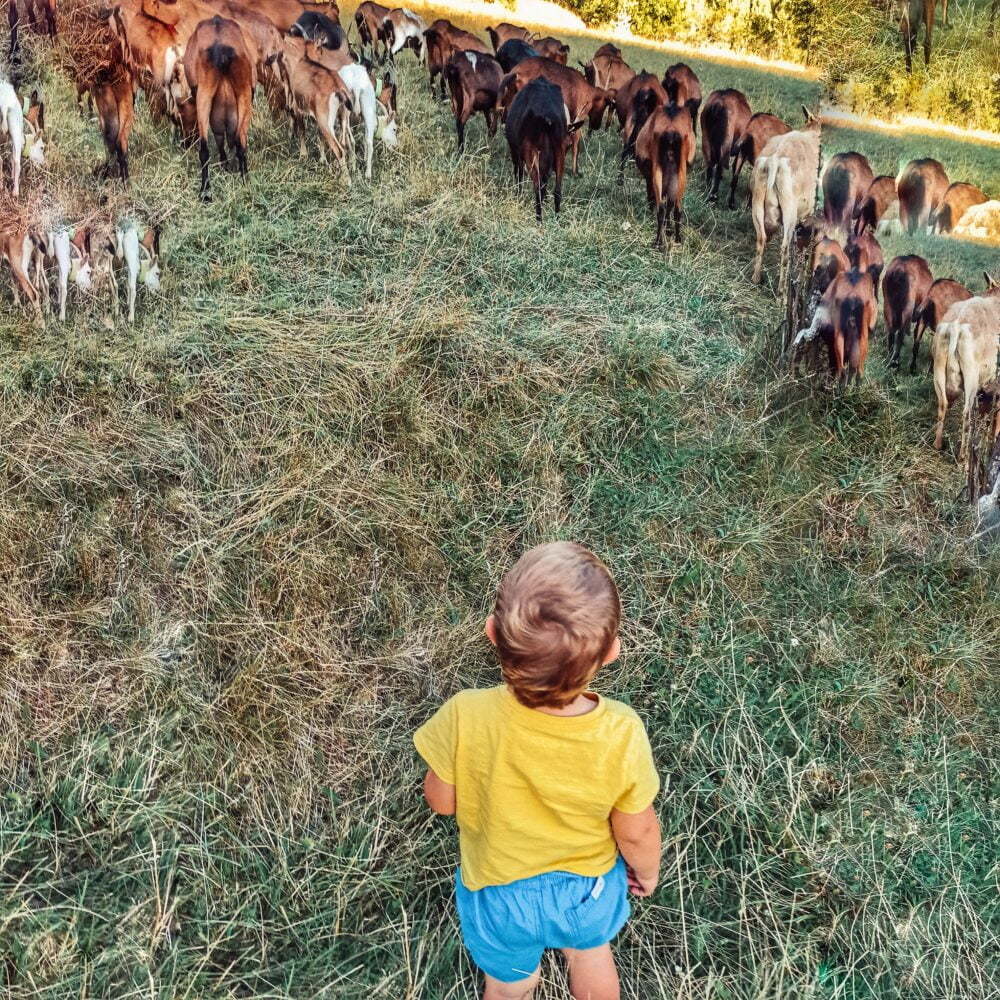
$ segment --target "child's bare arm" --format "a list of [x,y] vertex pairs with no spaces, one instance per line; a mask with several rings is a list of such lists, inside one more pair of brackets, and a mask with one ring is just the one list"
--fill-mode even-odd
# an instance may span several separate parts
[[635,814],[624,813],[613,809],[610,819],[613,834],[619,849],[629,869],[630,889],[635,896],[645,897],[651,895],[658,881],[660,868],[661,836],[659,821],[653,807],[649,806],[645,811]]
[[444,781],[436,775],[433,770],[428,769],[424,782],[424,794],[429,807],[435,812],[442,815],[454,815],[456,811],[456,801],[455,786]]

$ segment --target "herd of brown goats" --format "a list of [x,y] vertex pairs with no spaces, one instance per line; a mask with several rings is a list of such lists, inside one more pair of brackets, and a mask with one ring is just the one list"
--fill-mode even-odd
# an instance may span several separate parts
[[[213,134],[223,165],[232,151],[239,173],[246,177],[248,129],[256,88],[261,86],[273,113],[287,115],[304,151],[307,120],[313,120],[324,152],[340,164],[348,183],[354,154],[353,124],[362,125],[366,177],[371,177],[374,138],[396,145],[396,57],[408,48],[427,69],[432,94],[449,95],[460,152],[470,118],[481,113],[491,137],[502,121],[517,180],[530,179],[539,221],[550,178],[554,178],[554,208],[559,213],[566,160],[577,174],[582,136],[615,122],[622,136],[618,175],[634,160],[655,218],[655,246],[665,248],[682,237],[683,204],[700,137],[708,200],[717,201],[725,169],[730,171],[728,205],[734,209],[741,171],[750,169],[749,208],[757,239],[753,280],[760,280],[766,242],[779,231],[782,238],[780,287],[792,246],[813,248],[810,324],[795,337],[796,348],[817,338],[827,346],[831,370],[839,380],[862,376],[881,296],[890,365],[897,366],[906,336],[913,334],[911,371],[915,371],[923,331],[933,331],[934,386],[938,397],[937,448],[948,404],[964,392],[966,423],[979,388],[996,376],[1000,330],[1000,295],[992,278],[979,296],[948,277],[935,280],[928,263],[916,255],[898,256],[886,266],[877,235],[892,227],[950,233],[968,210],[988,200],[973,184],[951,182],[941,164],[928,158],[911,162],[895,177],[875,175],[863,154],[845,151],[830,158],[820,173],[820,123],[808,110],[799,129],[768,112],[754,112],[745,94],[728,87],[704,95],[696,73],[683,62],[669,67],[662,78],[630,67],[617,45],[603,44],[579,70],[568,65],[569,46],[508,22],[488,28],[490,43],[443,18],[428,25],[406,8],[391,9],[366,0],[354,15],[361,50],[352,47],[335,4],[278,0],[117,0],[88,39],[90,58],[74,62],[77,93],[92,100],[108,152],[103,174],[129,183],[128,148],[137,89],[143,90],[152,113],[170,119],[182,142],[199,145],[202,198],[210,198],[208,138]],[[60,315],[64,318],[67,284],[87,288],[94,270],[90,234],[63,227],[42,234],[21,223],[4,225],[0,253],[10,263],[16,286],[40,314],[49,262],[58,270]],[[159,284],[158,237],[128,219],[106,247],[129,271],[129,319],[134,316],[135,286]],[[31,162],[42,163],[44,109],[36,94],[26,114],[9,81],[0,81],[0,111],[14,148],[14,192],[26,132]],[[21,26],[56,32],[55,0],[11,0],[11,51],[15,55]],[[815,214],[821,189],[823,213]]]

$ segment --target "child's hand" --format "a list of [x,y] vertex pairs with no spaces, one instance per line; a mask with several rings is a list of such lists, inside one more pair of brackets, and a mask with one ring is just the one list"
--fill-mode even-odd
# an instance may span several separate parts
[[656,887],[657,881],[656,877],[649,879],[641,879],[631,866],[627,866],[627,877],[629,890],[631,894],[637,897],[644,898],[651,896]]

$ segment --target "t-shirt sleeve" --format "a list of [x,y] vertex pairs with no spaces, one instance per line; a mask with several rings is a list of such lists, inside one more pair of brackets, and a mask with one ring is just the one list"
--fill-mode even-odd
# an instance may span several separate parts
[[415,731],[413,738],[416,749],[431,770],[443,781],[449,784],[455,784],[455,760],[458,737],[458,723],[455,699],[452,698],[438,709],[434,715]]
[[660,780],[653,758],[648,736],[641,722],[636,717],[634,730],[623,754],[624,775],[622,791],[615,803],[614,808],[623,813],[634,814],[642,812],[652,804],[660,788]]

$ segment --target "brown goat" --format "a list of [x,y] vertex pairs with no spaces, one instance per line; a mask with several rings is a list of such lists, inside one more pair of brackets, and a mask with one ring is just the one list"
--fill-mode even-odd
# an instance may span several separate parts
[[450,58],[458,52],[468,51],[481,52],[487,55],[491,54],[486,44],[476,36],[455,26],[444,18],[434,21],[424,33],[426,48],[426,57],[432,96],[435,91],[435,79],[440,76],[440,96],[444,100],[446,84],[444,70]]
[[551,36],[534,39],[531,44],[540,56],[550,59],[563,65],[567,64],[570,46]]
[[200,23],[188,41],[183,62],[186,80],[194,97],[197,114],[201,171],[201,198],[210,201],[208,132],[214,133],[222,164],[228,164],[226,141],[234,148],[239,172],[245,180],[247,173],[247,138],[256,81],[255,61],[241,29],[236,22],[217,15]]
[[872,274],[876,298],[878,298],[881,276],[885,265],[883,252],[878,241],[869,230],[859,236],[852,236],[848,241],[845,247],[845,253],[853,269],[864,271],[868,271]]
[[899,215],[902,228],[912,235],[921,226],[928,226],[935,216],[949,186],[949,180],[943,165],[934,159],[925,158],[911,161],[905,166],[897,177],[896,188],[899,201]]
[[444,74],[451,96],[451,106],[455,121],[459,153],[464,149],[465,125],[475,113],[480,112],[485,116],[489,137],[495,136],[498,118],[497,98],[503,73],[496,59],[484,53],[470,52],[461,52],[453,55],[446,65]]
[[859,235],[868,229],[876,230],[879,223],[888,210],[897,200],[896,183],[895,178],[887,175],[880,175],[873,180],[864,196],[855,208],[855,219],[854,232]]
[[615,109],[622,129],[623,147],[619,164],[618,182],[623,183],[624,166],[627,160],[634,156],[635,144],[640,131],[650,117],[659,109],[668,103],[667,95],[658,77],[644,71],[637,74],[621,89],[615,94]]
[[911,361],[910,372],[915,373],[920,342],[926,329],[936,333],[938,325],[952,304],[974,297],[972,292],[959,282],[947,278],[935,280],[916,309],[914,315],[913,342],[913,352]]
[[731,210],[735,208],[735,197],[739,177],[744,165],[753,166],[758,156],[771,137],[788,133],[791,129],[787,124],[775,115],[760,112],[752,115],[743,131],[735,140],[733,145],[732,178],[728,206]]
[[131,74],[124,64],[105,67],[96,75],[90,87],[90,94],[98,116],[99,125],[106,149],[106,163],[100,168],[103,178],[110,178],[116,168],[123,184],[127,186],[129,179],[128,156],[129,140],[134,121],[134,107],[135,85]]
[[814,250],[812,275],[810,285],[811,296],[817,301],[826,291],[839,274],[850,270],[851,264],[844,250],[836,240],[825,236],[817,241]]
[[734,89],[714,90],[709,96],[701,112],[702,148],[706,170],[706,181],[710,201],[717,201],[722,172],[725,165],[730,163],[734,151],[736,139],[744,132],[752,115],[750,104],[744,94]]
[[360,40],[363,46],[371,47],[374,53],[376,43],[380,40],[382,23],[390,12],[390,8],[369,0],[365,0],[357,7],[354,17]]
[[670,105],[659,109],[644,123],[636,139],[635,154],[637,167],[645,179],[650,207],[656,211],[656,235],[653,247],[665,247],[664,232],[671,214],[674,221],[674,240],[681,242],[681,221],[683,200],[686,188],[688,168],[695,145],[692,114],[687,106]]
[[834,154],[823,171],[821,182],[824,217],[828,225],[847,235],[859,206],[864,199],[874,178],[874,173],[866,157],[856,151]]
[[889,363],[891,367],[899,367],[900,355],[905,338],[910,331],[916,310],[927,294],[933,282],[933,278],[929,265],[922,257],[915,255],[901,255],[893,259],[885,271],[882,283],[884,317],[887,334]]
[[835,376],[847,382],[863,377],[868,348],[870,334],[876,320],[876,308],[873,279],[870,273],[853,270],[838,275],[826,293],[831,326],[830,353]]
[[957,182],[951,184],[947,189],[940,204],[930,222],[932,229],[938,233],[947,234],[953,230],[967,210],[975,205],[982,204],[988,200],[986,195],[978,188],[968,183]]
[[532,33],[525,28],[505,22],[492,27],[486,28],[486,32],[490,39],[496,54],[500,48],[507,40],[516,39],[531,44],[532,40]]
[[683,63],[677,63],[667,68],[662,79],[662,84],[667,95],[668,103],[678,106],[686,106],[690,112],[694,130],[696,135],[699,110],[702,102],[702,91],[699,79],[690,67]]

